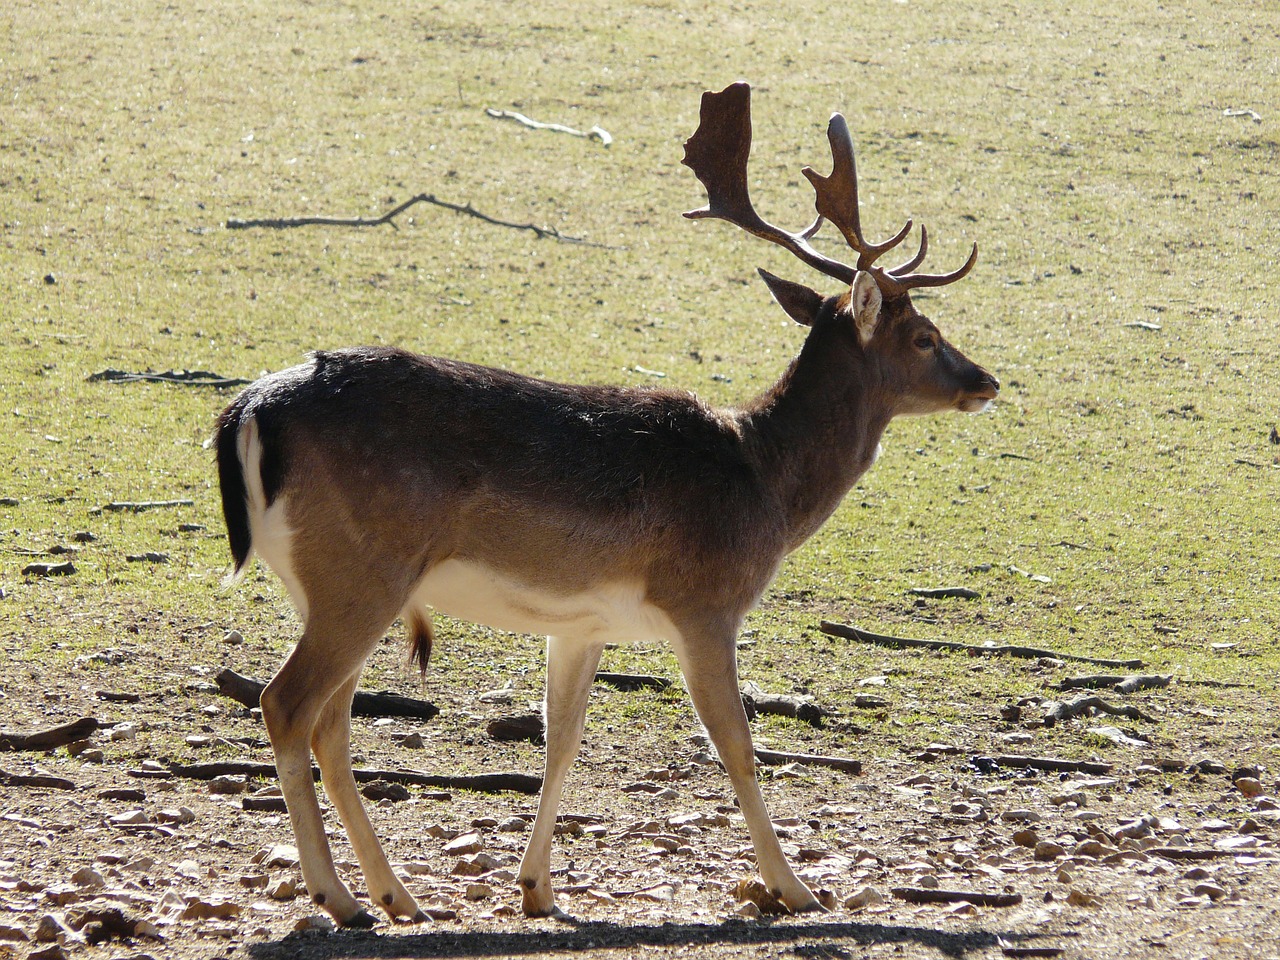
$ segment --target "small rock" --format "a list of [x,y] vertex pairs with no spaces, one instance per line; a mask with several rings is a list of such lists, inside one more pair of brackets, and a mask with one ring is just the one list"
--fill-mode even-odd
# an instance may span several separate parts
[[879,905],[885,902],[882,894],[872,886],[865,886],[844,900],[843,906],[847,909],[854,910]]
[[1098,907],[1102,905],[1102,901],[1099,897],[1086,893],[1073,887],[1069,892],[1067,898],[1068,903],[1074,906],[1081,907]]
[[762,911],[758,905],[749,900],[739,904],[734,910],[734,914],[740,918],[754,920],[762,918]]
[[229,919],[239,916],[243,910],[242,906],[231,901],[219,900],[205,901],[197,898],[188,905],[181,915],[181,919],[188,920]]
[[366,784],[360,792],[368,799],[375,802],[385,800],[400,802],[410,799],[411,794],[407,787],[402,784],[381,780],[377,780]]
[[247,788],[246,778],[242,776],[219,776],[209,781],[208,792],[214,795],[236,795],[244,793]]
[[529,822],[524,818],[517,816],[513,816],[500,821],[495,828],[499,832],[509,832],[514,833],[527,831],[529,827]]
[[266,890],[267,896],[274,900],[283,901],[291,900],[297,897],[299,892],[298,884],[293,878],[281,878],[269,885]]
[[66,938],[73,933],[54,914],[44,914],[39,918],[33,931],[32,937],[36,942],[45,943],[64,943]]
[[108,818],[108,823],[119,826],[140,825],[151,823],[149,819],[143,811],[139,809],[135,809]]
[[229,645],[239,645],[244,643],[244,636],[237,630],[233,629],[226,632],[222,638],[222,643]]
[[1234,785],[1237,790],[1246,797],[1252,799],[1262,795],[1264,788],[1262,784],[1258,779],[1251,777],[1242,777],[1234,781]]
[[72,882],[81,887],[92,887],[101,886],[105,883],[103,876],[91,867],[85,866],[73,873],[70,878]]
[[444,845],[443,853],[449,856],[463,856],[477,853],[481,850],[483,843],[479,835],[473,831],[457,837]]
[[1034,851],[1034,856],[1036,860],[1043,861],[1050,861],[1058,859],[1065,855],[1066,851],[1062,845],[1052,841],[1041,841],[1035,844]]
[[187,807],[183,806],[178,808],[168,808],[162,809],[155,814],[155,820],[160,823],[181,824],[185,824],[193,822],[195,818],[194,812]]
[[416,732],[412,732],[402,737],[398,742],[400,746],[406,749],[424,749],[425,743],[421,735]]
[[465,896],[468,901],[478,901],[487,899],[493,895],[494,891],[492,887],[485,883],[477,883],[467,884],[465,891]]
[[108,739],[112,741],[123,741],[135,739],[139,730],[137,724],[127,722],[114,725],[108,732]]
[[1037,847],[1039,840],[1038,833],[1033,829],[1023,829],[1014,832],[1012,836],[1013,843],[1023,847],[1033,848]]
[[253,858],[253,861],[268,869],[275,867],[289,868],[299,866],[299,855],[296,846],[285,844],[274,844],[266,848]]
[[43,948],[33,951],[27,955],[27,960],[67,960],[68,956],[62,945],[55,943]]
[[1220,900],[1226,896],[1227,892],[1224,888],[1213,882],[1206,881],[1197,884],[1193,889],[1193,894],[1197,896],[1205,896],[1214,901]]
[[20,927],[4,924],[0,924],[0,941],[17,942],[26,942],[30,939],[26,931]]
[[335,924],[329,917],[320,915],[313,915],[299,919],[293,926],[293,932],[310,933],[331,932],[335,930]]

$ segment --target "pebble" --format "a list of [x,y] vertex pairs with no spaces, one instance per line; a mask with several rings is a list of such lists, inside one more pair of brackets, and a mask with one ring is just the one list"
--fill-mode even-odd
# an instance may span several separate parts
[[524,832],[529,829],[529,821],[519,816],[513,816],[500,821],[496,826],[497,832],[507,832],[511,833]]
[[101,886],[105,883],[103,876],[91,867],[85,866],[73,873],[70,878],[72,882],[81,887],[92,887]]
[[222,638],[222,643],[229,645],[239,645],[244,643],[244,636],[237,630],[233,629],[226,632]]
[[297,897],[299,893],[299,884],[292,878],[280,878],[274,883],[269,885],[266,890],[267,896],[274,900],[283,901],[291,900]]
[[208,792],[215,795],[236,795],[244,793],[247,788],[246,778],[242,776],[219,776],[209,781]]
[[1264,788],[1261,782],[1257,779],[1253,777],[1242,777],[1234,781],[1234,785],[1237,790],[1246,797],[1252,799],[1262,795]]
[[139,809],[135,809],[108,818],[108,822],[114,825],[141,825],[150,823],[149,819],[143,811]]
[[468,901],[478,901],[486,899],[494,895],[494,889],[488,884],[478,882],[467,884],[465,891],[465,896]]
[[312,915],[298,920],[293,927],[293,932],[307,933],[331,932],[335,930],[335,925],[329,917],[320,915]]
[[865,886],[844,900],[843,906],[847,909],[854,910],[884,904],[884,897],[877,889],[871,886]]
[[1024,829],[1013,832],[1012,841],[1019,846],[1031,848],[1037,847],[1039,840],[1037,832],[1033,829]]
[[1227,895],[1227,890],[1215,883],[1206,881],[1197,884],[1193,889],[1193,894],[1197,896],[1205,896],[1214,901],[1220,900]]
[[445,844],[443,848],[443,853],[449,856],[462,856],[474,854],[481,850],[483,843],[478,833],[470,832],[459,836]]
[[1052,841],[1041,841],[1035,844],[1034,851],[1034,856],[1036,860],[1043,861],[1050,861],[1058,859],[1066,854],[1066,850],[1062,845]]

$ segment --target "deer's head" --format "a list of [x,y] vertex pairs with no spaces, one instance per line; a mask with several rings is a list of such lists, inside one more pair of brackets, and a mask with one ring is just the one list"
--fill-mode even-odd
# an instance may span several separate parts
[[[911,302],[911,289],[942,286],[963,279],[977,262],[977,244],[961,268],[946,274],[915,274],[928,250],[928,233],[922,225],[919,249],[911,259],[891,269],[877,265],[877,259],[903,242],[913,227],[911,219],[892,237],[878,244],[865,241],[860,223],[856,171],[851,134],[843,115],[833,114],[827,130],[834,168],[827,177],[806,166],[802,172],[815,188],[817,217],[808,228],[792,234],[765,221],[755,212],[748,191],[747,166],[751,145],[750,86],[739,82],[718,93],[703,93],[699,128],[685,144],[685,162],[707,189],[708,206],[684,214],[691,219],[716,218],[726,220],[757,236],[784,247],[804,263],[847,285],[836,297],[826,297],[804,285],[760,271],[776,300],[793,319],[806,326],[839,324],[865,360],[865,367],[895,398],[894,415],[922,414],[952,409],[968,412],[980,412],[997,396],[999,381],[959,352]],[[827,220],[835,225],[857,257],[855,265],[834,260],[816,250],[810,242]]]

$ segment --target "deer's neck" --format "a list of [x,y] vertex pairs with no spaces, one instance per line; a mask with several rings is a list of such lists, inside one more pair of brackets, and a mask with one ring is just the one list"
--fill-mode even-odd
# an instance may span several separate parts
[[741,413],[742,428],[763,477],[785,517],[788,550],[797,547],[820,527],[875,459],[882,435],[892,415],[889,397],[862,352],[837,332],[814,330],[807,339],[802,351],[775,385],[750,403]]

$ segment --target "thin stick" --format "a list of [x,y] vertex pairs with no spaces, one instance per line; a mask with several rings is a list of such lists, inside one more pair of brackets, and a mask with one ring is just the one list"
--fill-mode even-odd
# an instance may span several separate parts
[[767,765],[780,765],[790,763],[798,763],[804,765],[825,767],[859,775],[862,771],[861,761],[855,759],[831,756],[817,755],[770,750],[756,747],[754,752],[757,759]]
[[11,786],[23,786],[37,788],[72,790],[77,789],[77,785],[72,781],[55,776],[38,774],[32,775],[14,774],[0,769],[0,785]]
[[417,203],[427,203],[476,218],[494,225],[533,232],[538,238],[550,238],[563,242],[607,249],[615,248],[578,237],[562,234],[556,227],[543,227],[530,223],[517,223],[499,219],[476,210],[470,203],[458,204],[440,199],[429,193],[422,193],[410,198],[379,217],[369,218],[301,217],[295,218],[239,219],[232,218],[226,221],[226,228],[234,230],[255,228],[288,229],[307,226],[377,227],[386,224],[395,228],[394,218]]
[[1044,719],[1047,725],[1059,721],[1088,715],[1094,711],[1124,718],[1149,722],[1157,722],[1156,718],[1144,713],[1135,706],[1127,704],[1115,706],[1097,696],[1083,696],[1067,702],[1048,704]]
[[1059,682],[1058,689],[1063,690],[1086,688],[1094,689],[1105,688],[1112,688],[1121,693],[1131,693],[1146,689],[1158,689],[1168,686],[1172,679],[1172,675],[1096,675],[1074,678],[1067,678]]
[[1006,655],[1016,657],[1035,659],[1045,658],[1076,661],[1111,667],[1139,668],[1144,665],[1142,660],[1109,660],[1062,653],[1043,649],[1010,645],[974,645],[948,641],[931,641],[876,634],[852,626],[823,620],[819,625],[822,632],[835,636],[889,647],[949,650],[977,655]]
[[1029,757],[1017,755],[1002,755],[989,759],[998,766],[1025,767],[1054,772],[1082,772],[1098,775],[1106,775],[1112,771],[1113,765],[1109,763],[1090,761],[1076,761],[1054,758]]
[[557,132],[584,139],[594,139],[600,141],[604,147],[608,147],[612,144],[613,138],[609,133],[599,126],[593,126],[589,131],[582,131],[557,123],[546,123],[533,120],[524,115],[517,112],[486,108],[485,113],[492,118],[510,120],[532,129]]
[[[437,776],[402,770],[353,769],[353,776],[360,783],[382,780],[398,783],[447,789],[463,789],[481,792],[512,791],[527,794],[537,794],[541,788],[541,777],[515,772],[507,772],[473,775]],[[210,780],[220,776],[250,776],[268,778],[278,777],[275,765],[240,761],[228,761],[186,765],[170,763],[169,770],[172,775],[189,779]],[[319,767],[312,767],[314,779],[320,780]]]
[[171,508],[194,505],[194,501],[190,499],[177,499],[173,500],[153,501],[117,501],[104,504],[91,510],[90,514],[99,514],[103,512],[120,512],[127,511],[136,513],[154,509]]
[[896,887],[891,890],[893,895],[910,903],[919,904],[952,903],[960,902],[989,907],[1007,907],[1019,905],[1024,898],[1019,894],[999,893],[988,893],[965,891],[953,891],[937,889],[908,887]]
[[209,386],[217,388],[250,384],[251,380],[234,377],[226,377],[210,371],[191,371],[133,372],[110,368],[89,375],[86,379],[90,382],[103,381],[123,383],[142,382],[156,382],[187,386]]

